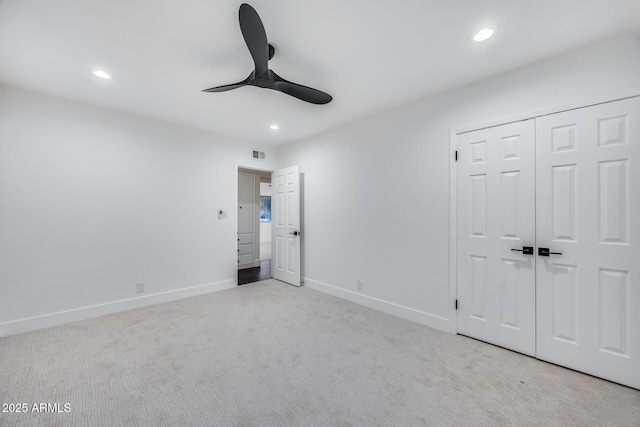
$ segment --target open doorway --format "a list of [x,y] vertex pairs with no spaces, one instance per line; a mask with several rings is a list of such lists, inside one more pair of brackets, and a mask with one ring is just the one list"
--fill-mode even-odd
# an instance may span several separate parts
[[238,173],[238,265],[238,285],[270,279],[272,277],[271,268],[271,172],[239,168]]

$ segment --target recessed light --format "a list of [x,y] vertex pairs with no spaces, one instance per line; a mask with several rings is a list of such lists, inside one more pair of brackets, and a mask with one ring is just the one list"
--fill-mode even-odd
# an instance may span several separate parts
[[270,129],[274,130],[278,130],[279,128],[280,127],[276,124],[272,124],[270,127]]
[[479,42],[484,41],[488,39],[494,34],[494,30],[490,28],[484,28],[476,33],[473,38],[474,41]]
[[107,80],[112,78],[112,76],[106,72],[102,70],[94,70],[93,73],[95,76],[103,79],[107,79]]

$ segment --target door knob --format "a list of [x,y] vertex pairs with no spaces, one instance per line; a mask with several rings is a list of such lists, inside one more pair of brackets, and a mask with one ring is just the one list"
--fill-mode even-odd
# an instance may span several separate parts
[[523,246],[522,249],[510,249],[513,251],[519,251],[523,253],[523,255],[533,255],[533,247],[531,246]]
[[300,232],[296,231],[288,233],[291,234],[295,236],[297,236],[301,234]]
[[538,255],[541,256],[559,255],[563,255],[562,254],[561,252],[550,252],[549,248],[543,248],[539,247],[538,250]]

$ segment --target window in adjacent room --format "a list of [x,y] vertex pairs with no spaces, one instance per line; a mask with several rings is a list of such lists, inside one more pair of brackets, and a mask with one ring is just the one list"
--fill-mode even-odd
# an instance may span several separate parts
[[260,222],[271,222],[271,196],[260,196]]

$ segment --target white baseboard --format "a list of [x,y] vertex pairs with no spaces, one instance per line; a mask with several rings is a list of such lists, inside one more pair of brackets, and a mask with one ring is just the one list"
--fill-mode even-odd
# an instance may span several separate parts
[[455,333],[455,323],[448,319],[400,305],[355,292],[340,288],[308,278],[304,278],[304,286],[339,298],[402,318],[436,329],[451,333]]
[[17,334],[77,321],[147,306],[204,294],[236,287],[236,281],[232,279],[223,281],[158,293],[91,306],[22,319],[0,324],[0,337]]

